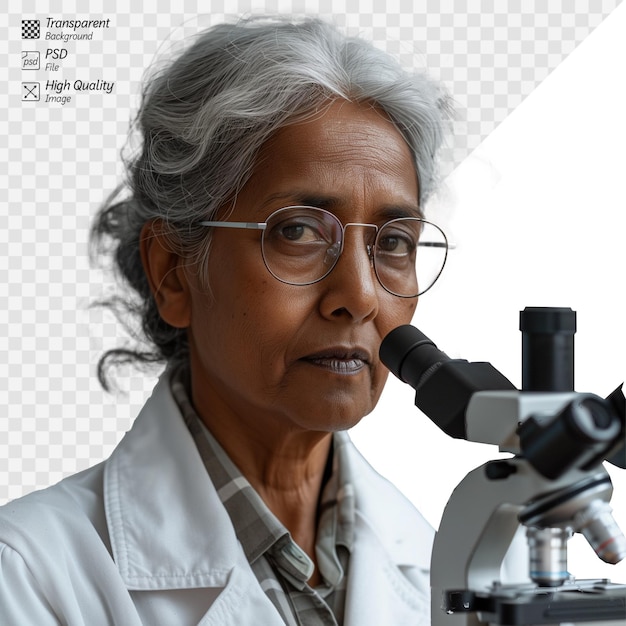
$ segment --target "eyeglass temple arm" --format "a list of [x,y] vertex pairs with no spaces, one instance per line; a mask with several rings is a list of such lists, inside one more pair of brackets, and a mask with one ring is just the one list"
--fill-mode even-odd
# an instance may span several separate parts
[[420,247],[444,248],[451,249],[455,249],[457,244],[449,243],[437,242],[425,241],[419,241],[417,245]]
[[198,223],[202,226],[213,227],[222,227],[240,229],[244,229],[265,230],[267,226],[267,223],[244,222],[236,222],[214,221],[202,221]]

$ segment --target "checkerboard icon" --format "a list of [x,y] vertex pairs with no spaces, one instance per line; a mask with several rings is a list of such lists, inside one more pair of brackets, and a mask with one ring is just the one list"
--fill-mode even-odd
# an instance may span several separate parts
[[40,39],[40,20],[22,20],[22,39]]

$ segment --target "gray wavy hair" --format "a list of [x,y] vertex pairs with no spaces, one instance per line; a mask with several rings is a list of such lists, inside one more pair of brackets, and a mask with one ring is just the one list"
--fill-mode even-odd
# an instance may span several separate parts
[[[169,326],[160,317],[142,267],[138,242],[143,225],[158,218],[166,225],[169,238],[194,263],[207,261],[211,230],[194,226],[232,203],[252,172],[259,149],[279,128],[311,118],[334,99],[371,103],[385,112],[404,137],[413,154],[419,184],[420,206],[432,191],[436,181],[436,157],[453,110],[444,91],[424,73],[407,73],[394,58],[360,38],[346,37],[332,25],[318,19],[295,21],[279,18],[265,18],[217,25],[201,33],[190,47],[169,62],[146,82],[135,122],[142,145],[133,157],[125,160],[127,180],[100,208],[90,232],[92,259],[111,258],[118,277],[132,288],[128,294],[98,302],[112,309],[138,342],[147,348],[116,348],[105,353],[98,363],[98,377],[103,387],[110,391],[109,368],[126,363],[141,365],[186,359],[188,349],[186,331]],[[120,200],[122,187],[129,192]],[[128,322],[133,319],[139,322],[138,328]]]

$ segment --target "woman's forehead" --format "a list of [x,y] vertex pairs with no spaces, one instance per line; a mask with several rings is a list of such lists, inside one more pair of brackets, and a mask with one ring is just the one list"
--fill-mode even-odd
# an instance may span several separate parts
[[[384,186],[401,190],[401,195],[407,196],[406,201],[417,202],[417,177],[413,156],[403,137],[391,122],[370,106],[342,102],[328,108],[324,114],[306,122],[283,127],[261,149],[250,183],[258,185],[262,180],[286,186],[289,190],[300,187],[308,194],[320,193],[323,197],[331,197],[352,184],[360,184],[374,188]],[[271,189],[272,194],[286,191],[282,189]]]

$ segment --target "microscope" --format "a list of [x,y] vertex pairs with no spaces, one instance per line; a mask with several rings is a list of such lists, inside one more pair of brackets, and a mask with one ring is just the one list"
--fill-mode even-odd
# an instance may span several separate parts
[[[626,626],[626,586],[603,579],[583,580],[572,577],[567,570],[567,540],[575,533],[581,533],[604,562],[617,563],[626,557],[626,539],[613,518],[609,502],[613,491],[610,477],[603,465],[604,460],[626,469],[626,431],[625,400],[620,386],[606,399],[587,393],[574,393],[574,354],[575,312],[567,308],[528,307],[519,314],[522,337],[522,391],[518,389],[489,363],[451,359],[414,326],[402,326],[389,333],[380,347],[380,358],[393,374],[416,389],[415,404],[442,430],[454,438],[499,445],[499,451],[512,455],[488,462],[469,473],[455,489],[445,508],[434,543],[431,561],[432,626],[596,624],[602,626]],[[512,555],[523,552],[523,570],[513,575],[515,580],[506,580],[506,560],[521,565]]]

